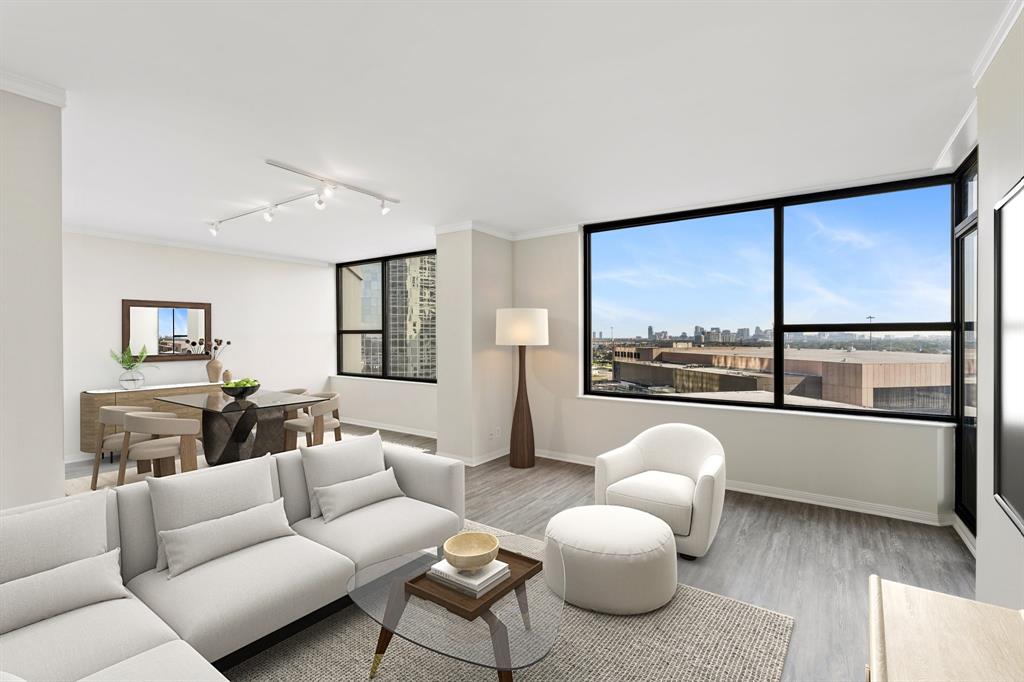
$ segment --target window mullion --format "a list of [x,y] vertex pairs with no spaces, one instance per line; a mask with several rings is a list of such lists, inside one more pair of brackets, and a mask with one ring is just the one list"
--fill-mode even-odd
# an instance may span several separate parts
[[780,203],[774,206],[774,311],[773,334],[773,357],[774,405],[778,408],[783,406],[785,399],[785,371],[784,364],[785,360],[784,329],[784,206]]

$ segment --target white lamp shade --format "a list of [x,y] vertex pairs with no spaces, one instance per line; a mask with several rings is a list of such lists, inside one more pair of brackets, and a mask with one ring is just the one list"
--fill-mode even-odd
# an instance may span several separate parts
[[548,310],[540,308],[506,308],[496,310],[496,344],[517,346],[524,345],[548,345]]

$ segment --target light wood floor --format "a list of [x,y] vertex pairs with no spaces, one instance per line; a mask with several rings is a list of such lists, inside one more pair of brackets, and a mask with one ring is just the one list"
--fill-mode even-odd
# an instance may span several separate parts
[[[870,574],[960,596],[974,597],[974,560],[951,528],[940,528],[857,513],[728,491],[720,529],[709,554],[695,562],[679,561],[679,582],[793,616],[795,625],[783,679],[797,681],[863,680],[867,651],[867,579]],[[540,539],[548,519],[563,508],[592,503],[593,495],[593,468],[538,458],[535,469],[513,469],[500,459],[466,470],[467,517],[479,522]],[[401,442],[432,452],[436,444],[432,439],[381,431],[385,440]],[[69,479],[90,473],[91,463],[68,465]],[[361,434],[372,430],[346,424],[344,433]]]

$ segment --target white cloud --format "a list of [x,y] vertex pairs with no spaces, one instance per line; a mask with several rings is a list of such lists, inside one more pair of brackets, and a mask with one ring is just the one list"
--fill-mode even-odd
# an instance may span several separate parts
[[641,266],[595,273],[592,278],[595,281],[610,281],[636,288],[649,288],[668,285],[690,288],[695,286],[692,281],[680,275],[652,266],[641,265]]
[[808,221],[815,225],[815,234],[822,236],[831,241],[845,246],[849,246],[860,249],[867,249],[875,246],[875,241],[862,231],[852,228],[827,225],[819,216],[809,209],[804,208],[799,211]]

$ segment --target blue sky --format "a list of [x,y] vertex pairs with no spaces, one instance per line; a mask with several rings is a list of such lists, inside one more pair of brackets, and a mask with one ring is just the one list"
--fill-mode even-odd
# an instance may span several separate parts
[[[789,207],[785,211],[785,306],[787,323],[860,323],[873,314],[876,323],[887,321],[947,321],[950,316],[950,188],[940,186]],[[694,324],[708,328],[771,327],[773,314],[772,211],[764,210],[592,234],[592,328],[609,336],[613,324],[616,336],[646,336],[648,324],[677,336],[682,330],[692,335]]]
[[187,335],[188,331],[188,309],[180,308],[159,308],[158,313],[158,335],[162,337],[174,334],[181,335]]

